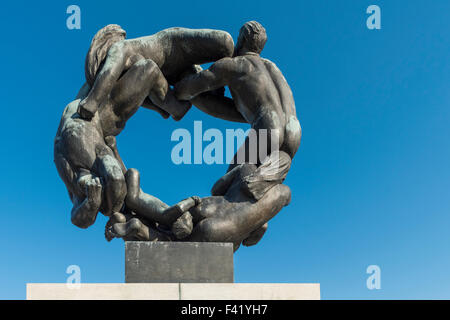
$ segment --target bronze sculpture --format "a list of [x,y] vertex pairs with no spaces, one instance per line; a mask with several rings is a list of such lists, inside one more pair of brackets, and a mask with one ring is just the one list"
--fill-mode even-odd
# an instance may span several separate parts
[[[258,22],[250,21],[241,28],[236,48],[229,33],[220,30],[171,28],[147,37],[125,40],[125,32],[118,25],[110,25],[100,30],[93,39],[86,60],[86,82],[75,100],[66,107],[55,140],[55,164],[73,203],[72,222],[83,229],[94,223],[98,212],[111,217],[105,228],[105,236],[108,241],[115,237],[127,240],[156,241],[197,241],[232,242],[236,251],[241,243],[248,246],[256,244],[262,237],[267,228],[267,222],[290,202],[291,192],[283,183],[300,143],[301,131],[291,90],[279,69],[271,61],[259,57],[267,38],[265,30]],[[242,160],[236,155],[227,172],[212,188],[212,197],[201,198],[194,196],[186,199],[171,207],[140,189],[139,172],[135,169],[126,169],[117,150],[115,138],[123,129],[127,120],[142,106],[156,111],[165,118],[170,116],[179,121],[191,107],[191,103],[206,113],[226,120],[249,123],[256,132],[256,141],[247,138],[242,148],[245,156]],[[229,86],[232,98],[223,96],[223,86]],[[197,65],[214,62],[209,69],[203,70]],[[255,152],[259,157],[252,161]]]

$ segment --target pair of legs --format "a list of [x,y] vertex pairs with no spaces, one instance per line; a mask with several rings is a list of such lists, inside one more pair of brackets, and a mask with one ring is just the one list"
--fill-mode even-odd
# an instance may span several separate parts
[[[136,237],[140,240],[145,240],[150,241],[162,238],[160,230],[170,230],[173,236],[177,239],[182,239],[191,233],[193,227],[192,218],[188,211],[192,207],[200,203],[200,199],[194,196],[181,201],[175,205],[170,207],[159,199],[143,192],[140,186],[140,177],[139,172],[135,169],[129,169],[125,175],[127,186],[126,207],[137,215],[128,217],[121,213],[115,213],[107,226],[105,235],[109,241],[114,237],[128,238],[126,237]],[[171,237],[168,232],[164,235],[169,238]],[[152,227],[151,225],[158,226],[158,229]],[[148,224],[141,221],[148,221]]]
[[111,135],[116,136],[122,131],[126,123],[133,114],[137,111],[140,106],[156,111],[166,118],[170,115],[176,120],[181,119],[191,107],[190,103],[177,100],[173,92],[158,66],[151,59],[143,59],[138,61],[127,70],[116,83],[108,100],[99,107],[99,115],[104,135],[107,136]]
[[[113,111],[117,115],[122,119],[123,124],[134,114],[139,106],[143,106],[156,111],[166,118],[171,114],[175,120],[180,120],[190,108],[190,103],[178,101],[161,71],[156,63],[150,59],[145,59],[139,55],[133,55],[129,60],[125,59],[124,53],[120,50],[118,45],[113,45],[110,50],[102,70],[98,74],[96,80],[87,97],[81,101],[77,112],[85,119],[91,119],[103,103],[104,97],[108,97],[108,93],[111,92]],[[126,61],[134,63],[127,69],[125,63]]]

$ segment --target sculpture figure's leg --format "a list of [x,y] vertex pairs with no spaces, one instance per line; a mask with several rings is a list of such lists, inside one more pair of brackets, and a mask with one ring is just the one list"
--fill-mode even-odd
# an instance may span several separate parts
[[[225,242],[232,242],[241,241],[249,237],[254,230],[260,228],[278,213],[283,207],[289,203],[291,194],[289,187],[279,184],[272,188],[258,201],[252,204],[239,202],[220,202],[222,204],[214,208],[218,212],[217,216],[212,216],[201,221],[197,224],[192,233],[187,239],[190,241]],[[202,200],[202,204],[206,203],[208,198]],[[214,205],[213,201],[210,205]]]
[[250,233],[249,237],[248,237],[242,241],[242,244],[245,246],[252,246],[257,244],[262,238],[267,230],[268,226],[268,223],[265,223],[264,225]]
[[109,242],[114,238],[122,238],[126,241],[131,241],[135,240],[144,241],[171,241],[170,237],[157,230],[153,228],[148,226],[136,217],[132,217],[127,221],[126,216],[121,213],[116,212],[112,215],[105,228],[105,237]]
[[104,188],[104,201],[102,209],[103,213],[109,217],[112,213],[121,211],[127,192],[127,188],[124,175],[121,167],[117,159],[111,154],[106,154],[104,155],[98,155],[96,162],[98,171],[103,180]]
[[139,172],[135,169],[132,168],[127,170],[126,176],[127,189],[126,204],[128,207],[139,215],[151,221],[160,223],[169,227],[171,227],[173,223],[191,208],[200,202],[199,197],[191,197],[181,201],[175,205],[170,207],[159,199],[144,192],[140,189],[140,177]]
[[138,170],[132,168],[127,171],[125,175],[127,187],[127,194],[125,200],[127,207],[128,207],[139,215],[144,217],[152,221],[160,222],[160,217],[165,209],[169,208],[169,206],[157,198],[148,194],[144,192],[140,189],[140,175]]
[[118,42],[112,45],[109,50],[103,66],[97,75],[93,86],[87,97],[79,104],[78,112],[83,119],[91,119],[94,115],[98,108],[99,104],[103,102],[108,97],[121,74],[124,69],[128,54],[127,49],[123,42]]
[[140,220],[136,218],[131,218],[128,222],[124,223],[114,223],[111,227],[107,232],[111,238],[113,237],[122,238],[126,237],[127,238],[131,238],[136,237],[142,241],[149,241],[150,237],[149,228],[143,224]]
[[[67,160],[62,154],[55,150],[54,162],[58,172],[66,187],[70,195],[76,193],[76,175],[70,164]],[[56,150],[56,145],[55,148]]]
[[176,220],[173,224],[171,230],[174,235],[177,239],[183,239],[190,235],[192,233],[193,227],[193,220],[191,214],[188,212],[186,212]]
[[145,102],[146,98],[150,98],[151,102],[156,105],[157,111],[164,116],[164,113],[169,113],[176,119],[180,119],[190,109],[190,103],[177,100],[175,97],[166,80],[156,63],[149,59],[144,59],[137,62],[119,79],[112,92],[111,95],[115,113],[121,117],[122,121],[128,120],[137,110],[139,106],[145,104],[147,108],[152,108]]
[[157,65],[151,59],[143,59],[138,61],[128,69],[122,77],[116,83],[111,93],[111,104],[113,105],[114,111],[123,121],[128,120],[137,110],[141,106],[152,90],[159,90],[159,94],[164,96],[167,88],[162,86],[155,82],[158,76],[163,76]]
[[120,166],[122,170],[123,174],[125,174],[127,170],[126,169],[124,162],[122,160],[117,148],[117,144],[115,136],[108,136],[106,137],[105,138],[105,142],[111,149]]
[[86,228],[92,225],[95,221],[102,202],[102,186],[99,178],[93,176],[86,170],[78,170],[78,172],[74,172],[68,161],[60,154],[55,154],[55,163],[61,177],[68,189],[73,205],[71,212],[71,220],[73,224],[81,228]]

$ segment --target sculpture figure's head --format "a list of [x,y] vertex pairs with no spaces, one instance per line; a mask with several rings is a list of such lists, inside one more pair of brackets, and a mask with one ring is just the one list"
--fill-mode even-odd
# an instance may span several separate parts
[[124,40],[126,36],[126,32],[118,25],[114,24],[110,24],[99,30],[95,35],[92,41],[88,52],[85,61],[85,75],[87,83],[92,87],[97,73],[105,59],[109,49],[113,44],[119,41]]
[[267,40],[266,30],[261,24],[256,21],[249,21],[242,26],[240,30],[238,39],[235,50],[235,55],[241,55],[247,52],[250,52],[260,54],[263,49],[265,44]]

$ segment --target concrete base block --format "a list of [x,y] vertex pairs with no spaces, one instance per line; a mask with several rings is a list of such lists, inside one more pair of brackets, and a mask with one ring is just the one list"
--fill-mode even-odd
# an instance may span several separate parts
[[140,300],[320,300],[320,284],[280,284],[258,283],[256,284],[246,283],[160,283],[96,284],[92,283],[88,284],[79,284],[79,288],[64,284],[43,284],[29,283],[27,286],[27,300]]
[[190,284],[180,283],[180,300],[320,300],[320,284],[304,284],[254,283],[245,283],[223,284],[219,283],[209,284]]
[[127,241],[125,244],[125,283],[232,283],[234,267],[233,264],[233,247],[231,243],[186,242],[151,242]]
[[136,284],[114,283],[83,283],[78,285],[62,283],[27,283],[27,300],[179,300],[179,285],[175,283],[167,284]]

